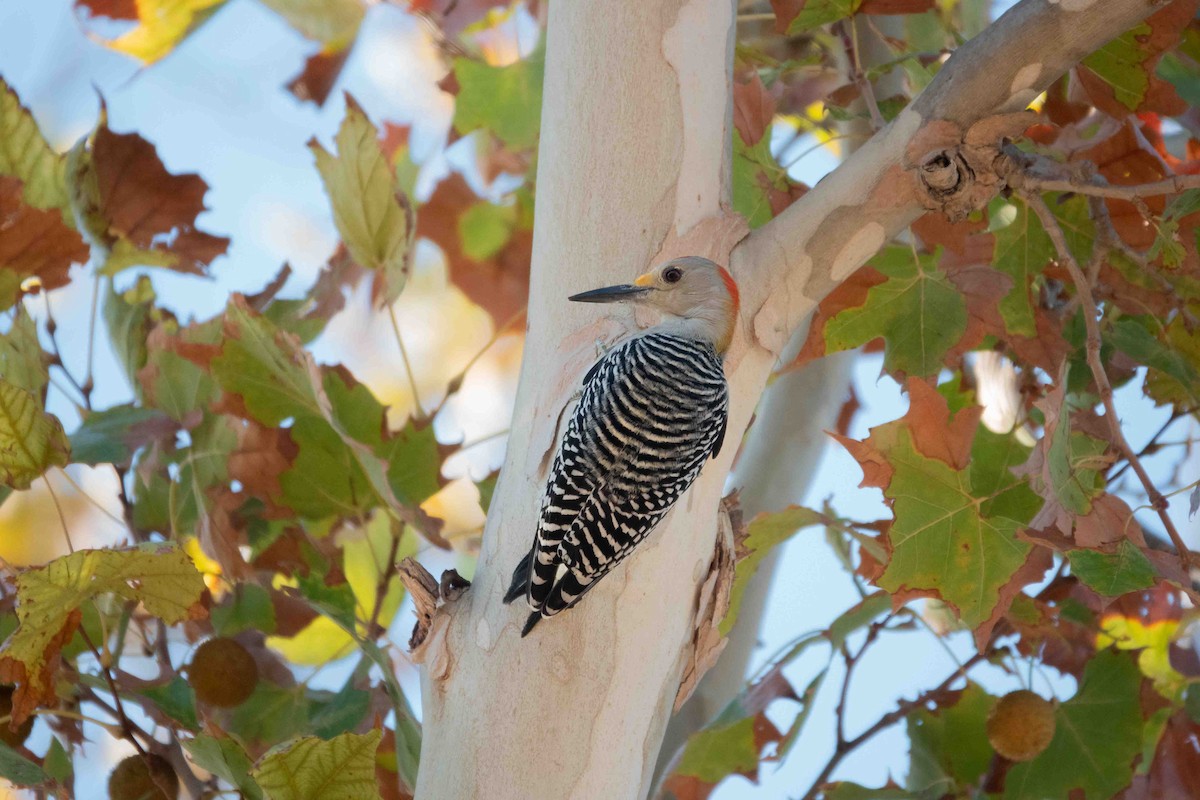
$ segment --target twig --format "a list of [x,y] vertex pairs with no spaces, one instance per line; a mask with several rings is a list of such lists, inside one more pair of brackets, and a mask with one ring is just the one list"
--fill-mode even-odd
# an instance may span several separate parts
[[122,730],[126,738],[130,741],[141,756],[144,757],[148,754],[134,734],[135,730],[148,738],[149,736],[132,724],[125,713],[115,681],[110,668],[96,646],[90,638],[85,629],[81,626],[78,630],[84,642],[96,658],[113,697],[114,705],[111,709],[119,721]]
[[46,330],[53,350],[51,364],[58,366],[74,389],[80,394],[85,408],[91,411],[91,403],[90,399],[91,389],[78,381],[67,367],[61,356],[61,351],[56,337],[57,325],[52,312],[48,291],[43,291],[42,294],[45,306],[46,316]]
[[878,106],[872,86],[865,76],[862,70],[858,52],[857,29],[852,19],[840,21],[836,27],[850,63],[852,79],[858,88],[861,96],[869,112],[873,129],[877,131],[883,128],[886,124]]
[[388,307],[390,321],[398,346],[409,382],[416,414],[419,419],[425,419],[426,415],[422,408],[416,380],[396,317],[394,303]]
[[933,689],[924,692],[912,700],[901,700],[894,710],[884,715],[872,725],[857,736],[848,740],[839,740],[834,753],[804,796],[802,800],[815,800],[840,762],[853,750],[878,733],[905,718],[913,710],[923,706],[937,696],[947,691],[953,683],[986,657],[986,653],[976,653],[948,676],[943,682]]
[[1034,210],[1055,247],[1060,260],[1066,267],[1083,302],[1083,315],[1086,328],[1086,355],[1088,364],[1097,387],[1114,443],[1137,475],[1147,494],[1149,504],[1157,513],[1178,552],[1184,575],[1190,573],[1190,553],[1167,512],[1168,502],[1155,486],[1138,457],[1124,436],[1113,400],[1113,390],[1101,360],[1101,336],[1097,315],[1097,307],[1090,284],[1068,247],[1062,230],[1053,214],[1039,194],[1022,191],[1021,195],[1030,208]]
[[47,475],[43,475],[42,480],[44,481],[60,520],[69,553],[74,553],[75,551],[65,515],[59,500],[51,484]]
[[89,322],[87,349],[87,362],[85,377],[82,388],[86,393],[84,398],[89,398],[94,388],[94,379],[93,375],[96,326],[99,294],[101,279],[98,273],[94,279]]
[[[1149,454],[1152,449],[1156,450],[1160,447],[1165,446],[1157,441],[1172,425],[1185,415],[1177,410],[1175,410],[1165,423],[1151,436],[1149,440],[1136,454],[1139,458]],[[1108,477],[1107,481],[1111,483],[1121,476],[1129,467],[1129,462],[1126,461]]]
[[1019,185],[1022,190],[1042,192],[1069,192],[1083,195],[1124,200],[1135,203],[1146,197],[1154,197],[1179,193],[1192,189],[1200,188],[1200,175],[1176,175],[1154,182],[1130,185],[1113,185],[1101,177],[1094,177],[1087,181],[1076,180],[1066,177],[1041,177],[1027,173]]
[[400,540],[404,533],[403,526],[399,532],[392,536],[389,552],[382,564],[377,564],[380,571],[380,577],[377,582],[374,604],[365,634],[368,638],[376,638],[379,618],[386,595],[395,571],[394,565],[397,557]]

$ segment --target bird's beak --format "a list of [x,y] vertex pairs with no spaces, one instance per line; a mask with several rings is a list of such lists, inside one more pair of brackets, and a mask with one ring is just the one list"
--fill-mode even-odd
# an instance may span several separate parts
[[602,303],[618,302],[635,299],[646,294],[651,291],[651,287],[647,285],[640,285],[636,283],[618,285],[600,288],[570,296],[568,300],[577,302]]

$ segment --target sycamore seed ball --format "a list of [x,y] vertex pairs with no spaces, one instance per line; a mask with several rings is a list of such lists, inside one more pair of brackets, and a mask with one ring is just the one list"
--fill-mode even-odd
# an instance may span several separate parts
[[108,783],[108,792],[110,800],[177,800],[179,792],[179,780],[168,761],[163,757],[153,754],[144,756],[136,754],[126,758],[120,762],[110,775]]
[[986,725],[987,738],[996,752],[1011,761],[1018,762],[1029,761],[1041,754],[1049,745],[1055,733],[1055,705],[1029,690],[1018,690],[1009,693],[998,701],[989,715]]
[[242,645],[233,639],[218,637],[205,641],[196,651],[188,670],[188,678],[197,698],[201,702],[215,707],[228,708],[240,705],[253,693],[258,680],[258,670],[254,659]]
[[[34,724],[34,719],[32,715],[14,730],[8,722],[0,723],[0,740],[10,747],[15,748],[23,744],[28,737]],[[14,687],[10,685],[0,685],[0,718],[10,717],[12,711],[12,699]]]

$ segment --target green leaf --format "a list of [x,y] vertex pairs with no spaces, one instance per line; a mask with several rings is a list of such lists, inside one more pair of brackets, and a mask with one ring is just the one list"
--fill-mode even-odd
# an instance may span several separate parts
[[1064,413],[1053,433],[1047,453],[1047,459],[1054,495],[1066,510],[1078,515],[1085,514],[1091,510],[1093,499],[1103,492],[1105,483],[1102,468],[1108,463],[1101,457],[1107,449],[1107,444],[1081,432],[1071,432],[1068,418]]
[[825,800],[918,800],[921,796],[896,787],[876,788],[865,787],[853,782],[840,781],[829,785],[820,796]]
[[204,580],[186,553],[175,545],[160,543],[119,550],[81,550],[21,573],[16,580],[19,628],[0,646],[0,680],[21,683],[14,698],[14,718],[23,718],[36,702],[52,703],[56,697],[53,680],[58,652],[75,631],[81,618],[80,608],[102,595],[112,594],[141,603],[147,612],[172,625],[204,615],[199,602],[205,589]]
[[[1195,364],[1182,352],[1162,342],[1136,319],[1122,318],[1110,327],[1108,339],[1115,347],[1133,358],[1140,364],[1163,373],[1173,379],[1194,396],[1199,393],[1197,387],[1200,377]],[[1154,320],[1151,324],[1157,327],[1161,324]]]
[[233,711],[227,728],[244,742],[268,745],[286,740],[310,731],[308,712],[310,704],[306,689],[303,685],[282,687],[268,681],[260,680],[251,696]]
[[1114,553],[1107,553],[1097,550],[1083,548],[1073,549],[1067,552],[1072,574],[1103,596],[1114,597],[1153,586],[1156,579],[1154,567],[1137,546],[1127,539],[1123,539]]
[[1140,43],[1149,37],[1152,31],[1150,26],[1143,22],[1105,45],[1084,59],[1082,64],[1102,79],[1111,89],[1116,100],[1132,111],[1136,111],[1145,98],[1150,85],[1150,80],[1143,62],[1147,59]]
[[42,350],[38,336],[36,324],[23,307],[17,307],[9,332],[0,336],[0,376],[11,384],[30,393],[36,397],[41,398],[49,381],[48,357]]
[[365,8],[361,0],[259,0],[285,19],[291,26],[305,37],[325,45],[325,49],[336,50],[346,46],[355,38],[364,16]]
[[167,683],[160,686],[152,686],[137,690],[134,693],[146,698],[161,710],[166,715],[180,724],[185,728],[193,731],[199,728],[194,691],[184,678],[176,676]]
[[1196,724],[1200,724],[1200,684],[1193,683],[1187,686],[1184,701],[1184,709],[1191,720]]
[[311,737],[303,738],[268,753],[253,771],[253,776],[271,800],[373,800],[380,797],[375,778],[375,754],[382,736],[380,731],[374,730],[364,735],[346,733],[327,741]]
[[772,188],[786,189],[788,182],[787,175],[770,151],[770,135],[765,135],[752,146],[747,146],[736,128],[733,133],[732,188],[732,202],[734,210],[745,218],[752,229],[760,227],[774,217],[769,194]]
[[791,36],[849,17],[855,13],[862,4],[862,0],[804,0],[801,9],[791,21],[786,32]]
[[941,369],[944,356],[966,331],[967,314],[965,297],[948,281],[946,274],[936,267],[941,250],[932,255],[916,254],[909,246],[891,246],[882,251],[868,263],[887,278],[885,282],[870,288],[862,307],[844,309],[827,321],[824,331],[827,352],[856,348],[882,336],[885,341],[884,367],[890,372],[918,376],[934,375]]
[[893,503],[895,520],[888,533],[891,557],[876,584],[892,593],[914,589],[930,590],[955,607],[963,621],[973,628],[989,618],[999,598],[1000,589],[1024,562],[1031,546],[1015,537],[1023,523],[1003,516],[989,517],[982,514],[972,469],[957,471],[939,459],[927,458],[915,449],[909,429],[900,427],[872,430],[872,439],[896,471],[884,493]]
[[1161,365],[1170,369],[1157,368],[1151,364],[1145,382],[1145,393],[1159,404],[1173,404],[1181,410],[1188,410],[1200,405],[1200,381],[1189,378],[1200,363],[1200,331],[1189,331],[1183,317],[1177,317],[1167,325],[1162,337],[1162,343],[1173,353],[1172,357],[1159,357]]
[[0,174],[14,177],[23,182],[23,199],[26,204],[41,209],[58,209],[62,211],[64,222],[74,228],[66,186],[66,165],[64,156],[56,152],[48,145],[31,113],[21,103],[17,95],[4,80],[0,77]]
[[866,597],[843,613],[831,623],[825,634],[832,646],[833,651],[840,651],[851,634],[865,627],[892,608],[891,599],[886,592],[878,591]]
[[70,756],[58,738],[52,738],[48,751],[43,760],[43,767],[48,776],[57,783],[65,785],[70,785],[74,775],[74,767]]
[[0,483],[13,489],[26,489],[50,467],[68,464],[69,446],[62,426],[56,417],[45,412],[39,399],[28,391],[0,377]]
[[320,738],[329,739],[340,734],[352,731],[356,727],[365,719],[370,707],[371,692],[353,687],[353,679],[327,702],[319,706],[316,703],[310,712],[312,731]]
[[258,584],[247,582],[237,583],[228,600],[210,610],[210,616],[214,629],[219,636],[231,637],[245,630],[255,630],[268,635],[273,634],[276,628],[276,616],[269,592]]
[[986,517],[1004,517],[1026,525],[1031,521],[1042,505],[1042,501],[1030,487],[1028,482],[1019,478],[1012,473],[1012,468],[1023,463],[1028,459],[1031,449],[1020,442],[1015,434],[996,434],[980,426],[976,432],[972,446],[970,471],[972,489],[980,498],[987,498],[980,505],[980,513]]
[[515,205],[503,205],[484,201],[475,204],[466,209],[458,219],[458,228],[464,253],[467,257],[476,261],[487,261],[501,251],[510,239],[517,220],[517,209]]
[[234,738],[226,736],[218,737],[207,734],[199,734],[192,739],[180,741],[182,745],[196,765],[212,773],[236,788],[246,800],[260,800],[263,795],[258,785],[250,776],[252,762],[242,746]]
[[138,407],[126,404],[101,411],[88,413],[80,426],[70,437],[71,459],[74,463],[129,465],[132,461],[134,453],[147,444],[177,429],[177,424],[165,413],[156,409]]
[[390,303],[398,297],[411,271],[411,258],[415,224],[411,204],[397,183],[396,176],[381,149],[377,129],[348,94],[346,115],[336,136],[337,156],[333,156],[313,139],[309,144],[333,208],[335,226],[354,260],[377,273],[374,296],[378,302]]
[[0,742],[0,776],[17,786],[38,786],[47,782],[49,777],[43,768],[31,761],[3,742]]
[[1035,214],[1031,213],[1025,204],[1018,201],[997,199],[989,207],[990,218],[1005,212],[1005,206],[1013,206],[1016,210],[1011,223],[995,231],[995,247],[992,266],[1013,278],[1013,285],[1008,294],[1001,300],[999,308],[1006,327],[1010,333],[1031,338],[1037,335],[1031,298],[1031,287],[1034,280],[1040,276],[1045,267],[1055,255],[1054,246]]
[[142,274],[133,287],[119,294],[109,280],[103,307],[103,315],[112,348],[125,373],[126,378],[140,400],[143,393],[137,373],[147,364],[148,354],[147,339],[151,332],[156,314],[155,302],[156,295],[150,278]]
[[492,66],[469,58],[454,59],[453,68],[459,87],[455,110],[454,127],[462,135],[481,128],[491,132],[513,149],[529,149],[536,143],[539,131],[545,61],[545,47],[540,47],[522,60],[501,67]]
[[810,509],[798,506],[793,506],[778,512],[760,514],[748,524],[745,542],[739,547],[734,578],[730,593],[729,610],[718,626],[722,636],[728,635],[736,622],[742,598],[750,581],[762,560],[771,549],[790,538],[801,529],[824,522],[824,516]]
[[1075,696],[1057,709],[1055,735],[1048,748],[1032,761],[1015,765],[1007,772],[1004,800],[1038,800],[1067,797],[1077,790],[1088,800],[1101,800],[1111,797],[1129,784],[1133,774],[1132,760],[1141,750],[1142,718],[1139,701],[1141,675],[1134,659],[1109,649],[1097,654],[1086,666],[1080,687]]
[[930,796],[938,797],[975,786],[990,764],[993,752],[986,735],[985,722],[995,699],[975,683],[969,683],[956,702],[949,706],[940,706],[935,712],[920,707],[908,716],[907,723],[910,746],[910,768],[905,783],[908,790]]

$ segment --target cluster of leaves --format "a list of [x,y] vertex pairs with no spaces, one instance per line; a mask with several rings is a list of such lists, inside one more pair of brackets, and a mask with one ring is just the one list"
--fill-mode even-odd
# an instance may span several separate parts
[[[1015,658],[1077,679],[1078,691],[1055,708],[1056,732],[1045,751],[1018,765],[996,754],[985,728],[998,699],[960,673],[883,716],[857,739],[843,739],[844,687],[833,756],[805,798],[906,798],[1179,797],[1200,795],[1200,770],[1186,743],[1200,734],[1200,664],[1187,643],[1196,589],[1166,525],[1164,494],[1200,494],[1193,479],[1158,488],[1133,478],[1145,458],[1182,462],[1192,447],[1187,441],[1168,447],[1158,439],[1177,420],[1195,420],[1200,382],[1200,189],[1106,199],[1088,195],[1089,185],[1135,186],[1200,173],[1200,145],[1194,105],[1200,85],[1200,24],[1195,0],[1177,0],[1082,62],[1033,105],[1038,114],[1017,146],[1079,182],[1078,193],[1002,196],[961,223],[931,213],[918,221],[904,241],[889,245],[822,302],[793,369],[829,353],[862,347],[882,354],[883,370],[906,389],[907,414],[851,439],[843,422],[836,437],[863,469],[863,486],[880,489],[893,517],[883,521],[856,521],[797,507],[750,522],[733,594],[765,552],[804,527],[821,525],[864,599],[822,632],[801,637],[710,724],[684,745],[659,789],[662,798],[704,798],[729,774],[755,779],[760,764],[784,759],[800,734],[829,667],[796,684],[781,672],[817,643],[846,660],[845,681],[870,644],[893,631],[971,631],[981,662],[1012,671]],[[778,52],[808,53],[807,75],[821,47],[835,47],[856,14],[858,30],[877,30],[864,13],[904,13],[907,38],[887,37],[895,62],[861,68],[867,80],[903,68],[907,93],[897,98],[868,97],[855,85],[833,90],[800,130],[865,116],[833,108],[839,100],[855,96],[886,119],[918,92],[940,65],[925,48],[954,25],[955,3],[771,2],[783,40],[739,45],[739,57],[755,69],[735,100],[736,154],[745,159],[747,119],[762,127],[797,123],[773,104],[796,86]],[[912,758],[904,783],[875,788],[828,782],[844,755],[885,726],[906,723]],[[1104,405],[1112,396],[1106,385],[1136,387],[1162,411],[1165,427],[1137,452],[1130,448]],[[764,180],[759,203],[739,208],[759,225],[779,211]],[[1069,260],[1080,264],[1091,294],[1078,291]],[[797,714],[786,732],[773,722],[785,705]],[[1089,343],[1087,315],[1093,315],[1100,334]],[[1036,202],[1045,202],[1054,223],[1039,217]]]
[[[169,762],[194,793],[236,790],[246,798],[408,797],[414,788],[421,733],[395,678],[397,653],[387,635],[405,593],[392,566],[425,542],[447,549],[440,522],[422,508],[443,487],[442,464],[457,449],[438,442],[431,423],[439,408],[402,419],[342,366],[318,364],[307,347],[346,306],[345,292],[366,280],[377,309],[395,303],[411,274],[414,243],[422,237],[442,248],[453,281],[503,325],[524,311],[532,243],[532,181],[516,182],[530,173],[539,117],[543,57],[540,50],[506,63],[481,34],[509,17],[487,13],[501,2],[417,3],[410,10],[438,20],[446,37],[459,37],[443,88],[459,97],[450,143],[466,137],[476,146],[476,171],[446,176],[422,204],[412,197],[418,169],[409,155],[407,128],[375,125],[348,94],[344,121],[331,144],[309,143],[342,242],[309,290],[296,299],[279,295],[291,271],[286,267],[257,295],[232,295],[224,311],[209,320],[182,320],[158,302],[153,268],[204,277],[230,241],[196,227],[208,187],[198,175],[169,173],[147,140],[110,129],[103,108],[95,128],[67,154],[52,150],[15,92],[0,79],[0,309],[10,322],[0,340],[0,501],[72,463],[113,469],[120,483],[128,547],[74,551],[39,568],[5,571],[0,578],[0,680],[16,687],[4,726],[27,731],[36,714],[52,731],[50,750],[37,756],[16,736],[0,744],[0,776],[17,785],[69,796],[86,720]],[[43,296],[85,273],[96,276],[102,323],[134,396],[127,403],[94,409],[92,378],[76,379],[58,356],[53,317],[30,314]],[[225,3],[79,0],[80,15],[103,19],[104,44],[148,64],[165,56]],[[263,2],[321,48],[289,88],[303,99],[324,103],[357,37],[368,4],[359,0],[313,3]],[[257,666],[232,708],[203,697],[185,676],[190,646],[215,637],[237,641]],[[322,665],[347,658],[354,667],[339,691],[316,690],[297,678],[297,667]],[[69,434],[45,405],[52,390],[78,409],[83,422]],[[502,172],[516,188],[501,194],[489,188]]]

